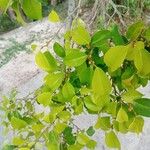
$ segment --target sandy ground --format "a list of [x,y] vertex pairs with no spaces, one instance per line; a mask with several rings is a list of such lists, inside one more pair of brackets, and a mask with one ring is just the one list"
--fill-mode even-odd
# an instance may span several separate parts
[[[12,88],[17,88],[19,92],[19,97],[24,96],[33,91],[42,85],[43,76],[44,74],[42,71],[37,68],[34,62],[34,54],[29,54],[25,52],[22,52],[14,58],[10,60],[7,64],[0,68],[0,93],[3,94],[8,94]],[[11,38],[15,38],[15,40],[21,43],[31,39],[39,44],[53,35],[61,25],[62,24],[59,24],[55,25],[50,23],[45,19],[42,21],[37,22],[39,23],[32,23],[25,27],[20,28],[0,36],[0,39],[4,39],[8,42],[3,42],[0,40],[0,43],[4,43],[0,46],[0,53],[4,51],[5,51],[5,49],[9,44],[9,39]],[[150,144],[150,119],[145,118],[145,124],[143,133],[138,136],[134,134],[121,135],[121,133],[119,136],[121,140],[122,146],[122,150],[149,150]],[[96,116],[92,115],[81,115],[78,117],[76,117],[75,122],[81,128],[88,127],[92,124],[94,124],[96,120]],[[107,150],[107,149],[104,144],[104,132],[100,131],[99,130],[94,137],[98,143],[96,150]],[[146,94],[146,96],[150,97],[150,86],[145,87],[147,88],[141,88],[142,93]],[[3,138],[2,133],[1,135],[2,129],[1,127],[0,129],[0,142],[2,142]]]

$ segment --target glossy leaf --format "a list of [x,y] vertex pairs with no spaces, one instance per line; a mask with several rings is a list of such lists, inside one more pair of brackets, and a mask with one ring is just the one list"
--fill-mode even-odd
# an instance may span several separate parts
[[144,27],[144,26],[143,22],[139,21],[139,22],[133,24],[129,27],[127,32],[126,35],[129,39],[134,40],[136,40],[141,33]]
[[54,73],[47,75],[45,78],[45,83],[49,86],[51,90],[55,90],[60,86],[62,82],[64,77],[63,73],[57,73],[55,74]]
[[150,99],[146,98],[141,98],[133,101],[135,102],[133,103],[134,107],[134,111],[138,114],[146,117],[150,117]]
[[139,92],[135,90],[130,90],[122,94],[122,98],[125,102],[130,103],[134,103],[132,102],[136,99],[138,99],[142,97],[144,95]]
[[138,134],[142,132],[144,124],[144,119],[143,118],[138,116],[139,117],[135,117],[133,121],[130,125],[128,130],[131,132],[134,132]]
[[83,133],[79,133],[77,136],[77,142],[82,145],[86,145],[90,140],[88,136],[87,136]]
[[24,120],[14,117],[12,117],[11,120],[11,125],[14,129],[18,129],[19,130],[26,127],[27,125],[27,124]]
[[57,55],[61,57],[65,57],[66,53],[65,55],[65,50],[59,43],[55,42],[53,46],[54,51]]
[[72,40],[78,44],[81,45],[85,45],[90,43],[91,39],[90,35],[86,29],[87,28],[81,27],[83,26],[80,26],[76,27],[76,28],[72,30],[71,34],[72,36]]
[[98,68],[96,68],[94,72],[93,78],[92,81],[92,86],[93,92],[97,95],[103,95],[101,96],[105,95],[110,94],[111,90],[111,84],[109,79],[102,69]]
[[106,130],[105,131],[110,129],[111,127],[110,121],[110,117],[99,117],[97,120],[97,121],[94,127],[96,128],[94,129],[98,129],[101,128],[102,130]]
[[128,51],[128,47],[126,46],[117,46],[110,48],[106,53],[104,57],[104,61],[109,68],[110,68],[112,72],[116,70],[120,67],[121,67],[121,66],[125,59]]
[[63,87],[62,89],[62,93],[66,101],[71,101],[71,100],[75,94],[75,90],[71,83],[67,82],[66,82]]
[[118,112],[117,115],[117,116],[116,120],[121,123],[128,121],[128,116],[126,111],[121,107]]
[[41,94],[37,97],[37,100],[39,103],[45,105],[43,106],[48,106],[51,102],[51,100],[52,94],[49,92],[45,92]]
[[87,57],[88,56],[84,53],[80,51],[75,49],[76,50],[72,50],[64,59],[64,62],[67,66],[74,67],[80,66],[82,64],[86,61]]
[[110,148],[116,148],[120,149],[121,145],[120,147],[120,143],[116,135],[113,131],[111,131],[105,134],[105,139],[106,145]]
[[22,7],[25,14],[31,19],[41,19],[42,17],[42,7],[41,3],[37,0],[24,0],[22,4]]
[[51,56],[50,52],[46,51],[45,53],[39,52],[36,54],[35,59],[36,64],[42,69],[49,72],[49,71],[53,71],[56,70],[57,66],[56,62],[52,55]]

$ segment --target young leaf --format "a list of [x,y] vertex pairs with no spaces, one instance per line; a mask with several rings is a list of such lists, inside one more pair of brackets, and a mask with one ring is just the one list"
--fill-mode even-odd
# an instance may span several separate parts
[[8,7],[9,7],[9,4],[13,1],[11,0],[0,0],[0,10],[4,12],[5,13],[6,12]]
[[106,53],[104,56],[104,61],[109,68],[110,66],[110,68],[112,72],[116,70],[121,66],[125,59],[128,51],[128,46],[117,46],[110,48]]
[[56,132],[58,134],[62,133],[67,126],[65,123],[57,123],[54,127],[53,129],[55,133]]
[[118,112],[117,115],[117,116],[116,120],[121,123],[128,121],[128,116],[125,110],[121,107]]
[[66,101],[71,101],[71,100],[75,94],[75,92],[74,88],[71,83],[67,82],[66,82],[63,87],[62,89],[62,93]]
[[105,134],[105,141],[106,145],[110,148],[116,148],[120,149],[121,145],[120,147],[120,143],[117,137],[113,131],[111,131]]
[[86,147],[92,150],[94,150],[96,148],[97,142],[93,140],[91,140],[87,143]]
[[49,15],[48,17],[49,21],[53,22],[56,23],[54,22],[59,22],[60,20],[60,19],[57,13],[53,10],[52,10]]
[[45,92],[41,94],[37,97],[37,100],[39,103],[45,105],[43,106],[48,106],[51,102],[51,100],[52,94],[49,92]]
[[139,117],[135,117],[133,121],[130,125],[128,129],[130,132],[134,132],[138,134],[142,132],[144,124],[144,119],[143,118],[138,116]]
[[139,98],[141,99],[134,100],[133,106],[134,105],[133,107],[135,112],[140,115],[147,117],[150,117],[150,99],[146,98]]
[[26,127],[27,125],[27,124],[24,120],[14,117],[12,117],[11,120],[11,125],[14,129],[18,129],[19,130]]
[[85,62],[87,58],[87,55],[84,53],[78,50],[72,50],[64,59],[64,63],[68,66],[72,67],[76,67],[79,66]]
[[25,143],[25,139],[24,141],[21,137],[17,136],[18,137],[14,137],[13,140],[13,144],[17,146],[23,145]]
[[71,33],[72,37],[72,40],[78,44],[81,45],[85,45],[90,43],[91,39],[90,35],[86,29],[87,28],[81,27],[83,26],[78,26],[78,27],[73,29]]
[[41,3],[37,0],[24,0],[22,4],[22,7],[25,14],[31,19],[41,19],[42,17],[42,7]]
[[90,140],[88,136],[87,136],[83,133],[79,133],[77,136],[77,142],[82,145],[86,145]]
[[122,97],[122,99],[128,103],[134,103],[132,102],[136,99],[142,98],[141,97],[144,95],[139,92],[135,90],[130,90],[128,91],[124,93],[123,93],[121,97]]
[[97,129],[102,128],[100,129],[107,131],[105,130],[109,130],[111,126],[110,121],[110,117],[99,117],[97,120],[97,121],[94,127],[96,128],[94,129]]
[[60,86],[63,80],[64,76],[64,74],[62,73],[55,73],[57,74],[52,73],[48,75],[47,75],[44,80],[45,80],[45,82],[50,88],[50,89],[54,91],[55,90]]
[[112,89],[111,84],[109,79],[102,69],[98,68],[96,68],[94,72],[93,78],[92,81],[92,86],[93,92],[97,95],[106,95],[110,94],[111,90]]
[[69,120],[71,117],[71,115],[69,111],[63,111],[61,112],[56,116],[59,118],[59,119],[65,122]]
[[53,46],[54,51],[57,55],[61,57],[65,57],[66,53],[65,55],[65,50],[59,43],[55,42]]
[[35,61],[38,66],[44,70],[50,72],[48,71],[53,71],[57,69],[57,65],[55,60],[51,54],[49,54],[51,53],[47,51],[43,53],[42,52],[38,52],[35,57]]
[[131,40],[136,40],[138,38],[142,31],[144,27],[144,23],[140,21],[139,22],[132,24],[128,29],[127,33],[126,34],[127,38],[129,38]]

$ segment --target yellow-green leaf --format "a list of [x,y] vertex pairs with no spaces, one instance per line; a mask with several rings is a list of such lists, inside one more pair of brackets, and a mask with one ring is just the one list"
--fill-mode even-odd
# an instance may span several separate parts
[[130,90],[122,94],[122,96],[121,96],[123,100],[127,102],[127,103],[131,103],[136,99],[140,98],[144,95],[139,92],[135,90]]
[[111,126],[110,121],[110,117],[99,117],[97,120],[97,121],[94,127],[96,128],[94,129],[98,129],[101,128],[103,130],[109,130]]
[[75,90],[71,83],[67,82],[66,82],[63,87],[62,89],[62,93],[66,101],[71,101],[71,100],[75,94]]
[[70,50],[72,51],[65,57],[64,62],[67,66],[74,67],[80,66],[82,64],[86,61],[87,57],[87,55],[83,52],[81,52],[81,51],[77,49],[72,49],[74,50]]
[[26,127],[27,125],[27,124],[24,120],[14,117],[12,117],[11,120],[11,124],[14,129],[18,129],[19,130]]
[[81,26],[77,26],[79,27],[73,29],[71,33],[72,37],[72,40],[78,44],[81,45],[85,45],[90,43],[91,39],[89,32],[86,30],[87,29]]
[[67,126],[65,123],[58,123],[54,126],[53,130],[58,134],[62,133]]
[[116,120],[121,123],[124,122],[128,121],[128,116],[125,110],[121,107],[118,112],[117,115],[117,116]]
[[61,112],[57,115],[59,119],[65,122],[69,120],[71,117],[71,113],[67,111],[63,111]]
[[46,79],[44,79],[46,84],[49,86],[52,91],[56,90],[61,84],[63,80],[64,76],[64,74],[62,73],[50,73],[52,74],[48,74],[45,78]]
[[120,149],[121,145],[120,147],[120,143],[117,136],[116,135],[113,131],[111,131],[105,134],[105,139],[106,145],[110,148],[116,148]]
[[83,133],[79,133],[77,136],[77,142],[82,145],[86,145],[90,140],[88,136],[87,136]]
[[110,68],[112,72],[116,70],[121,66],[125,59],[128,51],[128,46],[114,46],[116,47],[111,47],[106,53],[104,56],[104,61],[109,68]]
[[43,53],[42,52],[38,52],[35,57],[35,61],[38,66],[42,69],[49,72],[49,71],[53,71],[57,69],[57,65],[55,60],[52,55],[51,55],[49,51],[47,51]]
[[19,146],[24,144],[25,143],[25,139],[24,141],[21,137],[14,137],[13,140],[13,144]]
[[92,81],[92,86],[93,92],[97,95],[101,95],[101,96],[110,94],[112,87],[111,88],[111,83],[109,79],[102,69],[98,68],[96,68],[94,72],[93,78]]
[[144,119],[143,118],[138,116],[139,117],[135,117],[133,121],[130,125],[128,130],[131,132],[134,132],[138,134],[142,132],[144,124]]
[[39,103],[45,105],[43,106],[48,106],[51,102],[51,100],[52,94],[49,92],[45,92],[41,94],[37,97],[37,100]]
[[52,10],[49,15],[48,17],[49,21],[53,22],[56,23],[54,22],[59,22],[60,20],[59,15],[53,10]]

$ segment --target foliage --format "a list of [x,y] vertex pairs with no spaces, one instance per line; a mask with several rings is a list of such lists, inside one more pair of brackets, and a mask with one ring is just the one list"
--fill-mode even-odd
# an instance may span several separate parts
[[18,27],[18,23],[14,21],[13,21],[6,15],[0,15],[0,34],[4,32],[9,31],[17,27]]
[[[3,123],[7,130],[14,131],[15,133],[11,145],[6,145],[12,147],[12,149],[18,148],[19,150],[26,149],[26,150],[35,149],[40,144],[50,150],[79,150],[85,147],[88,149],[95,149],[97,143],[92,138],[96,130],[103,130],[105,133],[105,143],[110,148],[114,148],[121,149],[121,145],[117,136],[118,132],[124,133],[133,132],[138,134],[142,132],[144,121],[143,116],[148,117],[150,116],[150,99],[142,97],[145,96],[136,89],[141,86],[146,86],[150,77],[150,56],[149,39],[150,31],[142,22],[138,22],[128,28],[128,30],[124,36],[118,31],[118,27],[112,30],[102,30],[95,33],[91,36],[83,23],[77,19],[70,30],[64,35],[65,42],[64,45],[57,43],[54,44],[54,51],[58,57],[57,59],[48,51],[38,51],[35,57],[36,64],[47,73],[45,77],[43,86],[31,95],[19,100],[14,92],[13,92],[10,97],[3,97],[3,101],[1,103],[1,108],[5,113],[6,117]],[[83,113],[97,115],[97,121],[87,129],[80,129],[77,124],[74,123],[74,117]],[[42,107],[41,111],[36,109],[38,105]],[[53,13],[52,19],[57,14]]]

